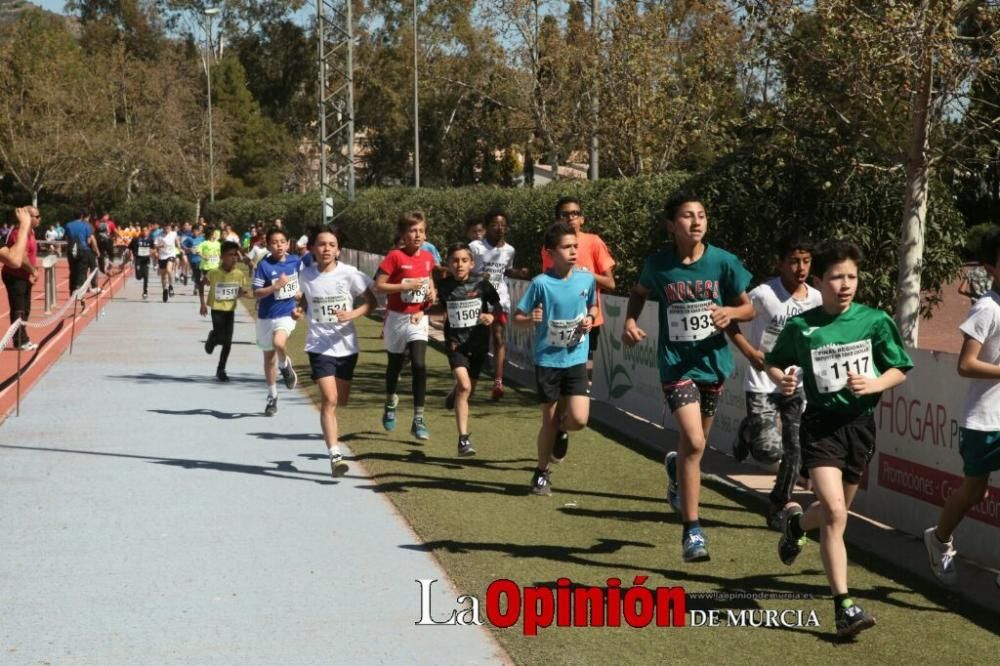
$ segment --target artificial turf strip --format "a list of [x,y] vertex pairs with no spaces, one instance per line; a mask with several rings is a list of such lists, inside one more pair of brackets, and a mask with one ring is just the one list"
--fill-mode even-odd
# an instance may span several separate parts
[[[386,495],[409,522],[422,542],[401,546],[432,552],[462,593],[474,594],[485,604],[487,586],[498,578],[509,578],[523,586],[552,584],[564,577],[583,585],[605,586],[607,578],[618,577],[628,587],[636,576],[648,576],[646,587],[683,585],[687,591],[745,590],[812,595],[813,599],[712,602],[690,600],[688,608],[747,609],[793,609],[817,613],[821,626],[800,628],[556,628],[540,629],[537,636],[523,636],[520,623],[506,630],[487,625],[517,664],[537,664],[718,662],[725,663],[843,663],[845,658],[875,663],[917,662],[948,648],[950,661],[983,662],[995,655],[1000,615],[970,609],[963,601],[857,549],[849,549],[851,590],[857,602],[876,617],[879,624],[852,643],[833,643],[834,616],[817,542],[811,540],[795,564],[787,568],[777,559],[778,534],[767,530],[756,504],[740,505],[738,494],[713,485],[703,485],[701,507],[712,561],[685,565],[680,558],[681,524],[664,499],[663,462],[589,429],[572,435],[567,460],[552,469],[553,496],[531,497],[527,489],[534,466],[539,410],[532,391],[510,389],[500,403],[489,402],[490,381],[485,377],[471,407],[471,434],[478,456],[458,459],[453,414],[442,407],[452,379],[443,353],[428,350],[427,422],[432,439],[420,444],[408,434],[412,410],[407,370],[401,378],[396,430],[388,434],[381,428],[385,363],[378,321],[357,320],[362,349],[348,406],[338,411],[342,437],[374,480],[369,489]],[[299,325],[289,344],[303,387],[319,405],[303,348],[305,326]]]

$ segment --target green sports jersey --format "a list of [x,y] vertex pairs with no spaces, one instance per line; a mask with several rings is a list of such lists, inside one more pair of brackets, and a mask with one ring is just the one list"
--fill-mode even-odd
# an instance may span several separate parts
[[206,272],[218,268],[220,264],[221,252],[221,242],[213,240],[206,240],[197,246],[197,251],[201,256],[203,260],[201,269]]
[[848,372],[876,378],[893,367],[905,372],[913,367],[894,322],[884,311],[853,303],[846,311],[837,315],[829,315],[820,306],[789,319],[770,352],[765,357],[767,364],[781,368],[796,366],[802,368],[804,385],[809,406],[833,412],[856,415],[871,413],[879,402],[880,394],[856,396],[846,386]]
[[733,372],[734,364],[725,334],[711,323],[710,304],[725,305],[746,291],[752,277],[735,255],[706,243],[704,254],[696,261],[686,265],[681,262],[671,247],[647,258],[639,278],[639,284],[651,292],[650,297],[659,302],[658,362],[661,382],[674,382],[687,378],[699,383],[721,383]]

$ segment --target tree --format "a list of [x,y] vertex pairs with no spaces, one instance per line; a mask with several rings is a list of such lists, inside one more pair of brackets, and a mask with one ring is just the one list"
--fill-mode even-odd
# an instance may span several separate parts
[[0,161],[19,186],[31,195],[35,206],[42,191],[68,192],[82,178],[85,152],[82,138],[89,122],[86,100],[91,76],[84,64],[81,50],[61,19],[32,9],[21,15],[20,20],[0,30]]
[[[764,49],[780,61],[799,64],[786,69],[787,78],[780,82],[793,121],[809,119],[813,132],[826,133],[841,161],[858,175],[870,170],[904,173],[895,317],[906,344],[916,345],[921,302],[926,220],[934,174],[976,136],[995,133],[1000,117],[993,106],[980,115],[970,113],[972,83],[996,80],[997,8],[984,1],[918,0],[911,2],[859,3],[846,0],[832,0],[820,3],[791,0],[740,2],[746,15],[758,23]],[[964,133],[946,131],[956,117],[967,120]]]

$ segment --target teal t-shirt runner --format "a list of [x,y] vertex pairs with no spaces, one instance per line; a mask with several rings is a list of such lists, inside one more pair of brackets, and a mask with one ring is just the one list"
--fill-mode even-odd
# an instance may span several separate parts
[[706,243],[703,255],[691,264],[683,264],[671,247],[646,258],[638,283],[650,291],[650,298],[659,301],[659,323],[658,360],[661,382],[668,383],[688,379],[698,383],[716,383],[724,381],[735,369],[725,334],[711,322],[709,304],[723,306],[746,291],[752,277],[735,255]]
[[769,365],[784,369],[793,365],[802,368],[804,385],[809,407],[837,413],[856,415],[871,413],[878,404],[880,394],[856,396],[847,388],[848,372],[876,378],[892,368],[908,371],[913,364],[904,347],[895,323],[885,312],[853,302],[845,312],[830,316],[820,306],[789,319],[765,360]]
[[535,277],[516,306],[519,311],[528,314],[539,304],[543,309],[543,321],[534,327],[534,361],[536,366],[556,368],[567,368],[588,362],[589,335],[580,336],[576,331],[591,306],[596,303],[596,283],[592,273],[577,268],[572,270],[565,279],[557,277],[550,271]]

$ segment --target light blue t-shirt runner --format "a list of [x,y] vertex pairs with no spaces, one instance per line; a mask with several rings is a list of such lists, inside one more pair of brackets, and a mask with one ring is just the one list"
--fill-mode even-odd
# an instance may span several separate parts
[[589,347],[589,335],[580,336],[576,330],[590,307],[596,303],[596,284],[593,274],[577,267],[564,278],[559,278],[550,271],[535,277],[517,305],[517,309],[528,315],[539,304],[543,309],[543,320],[534,328],[534,361],[537,366],[555,368],[567,368],[587,362]]
[[276,261],[273,255],[269,255],[260,261],[254,273],[252,285],[255,290],[269,286],[283,275],[287,275],[291,277],[282,289],[259,300],[258,305],[258,319],[274,319],[291,316],[295,308],[296,301],[294,297],[299,290],[298,277],[301,261],[297,255],[289,255],[281,262]]

